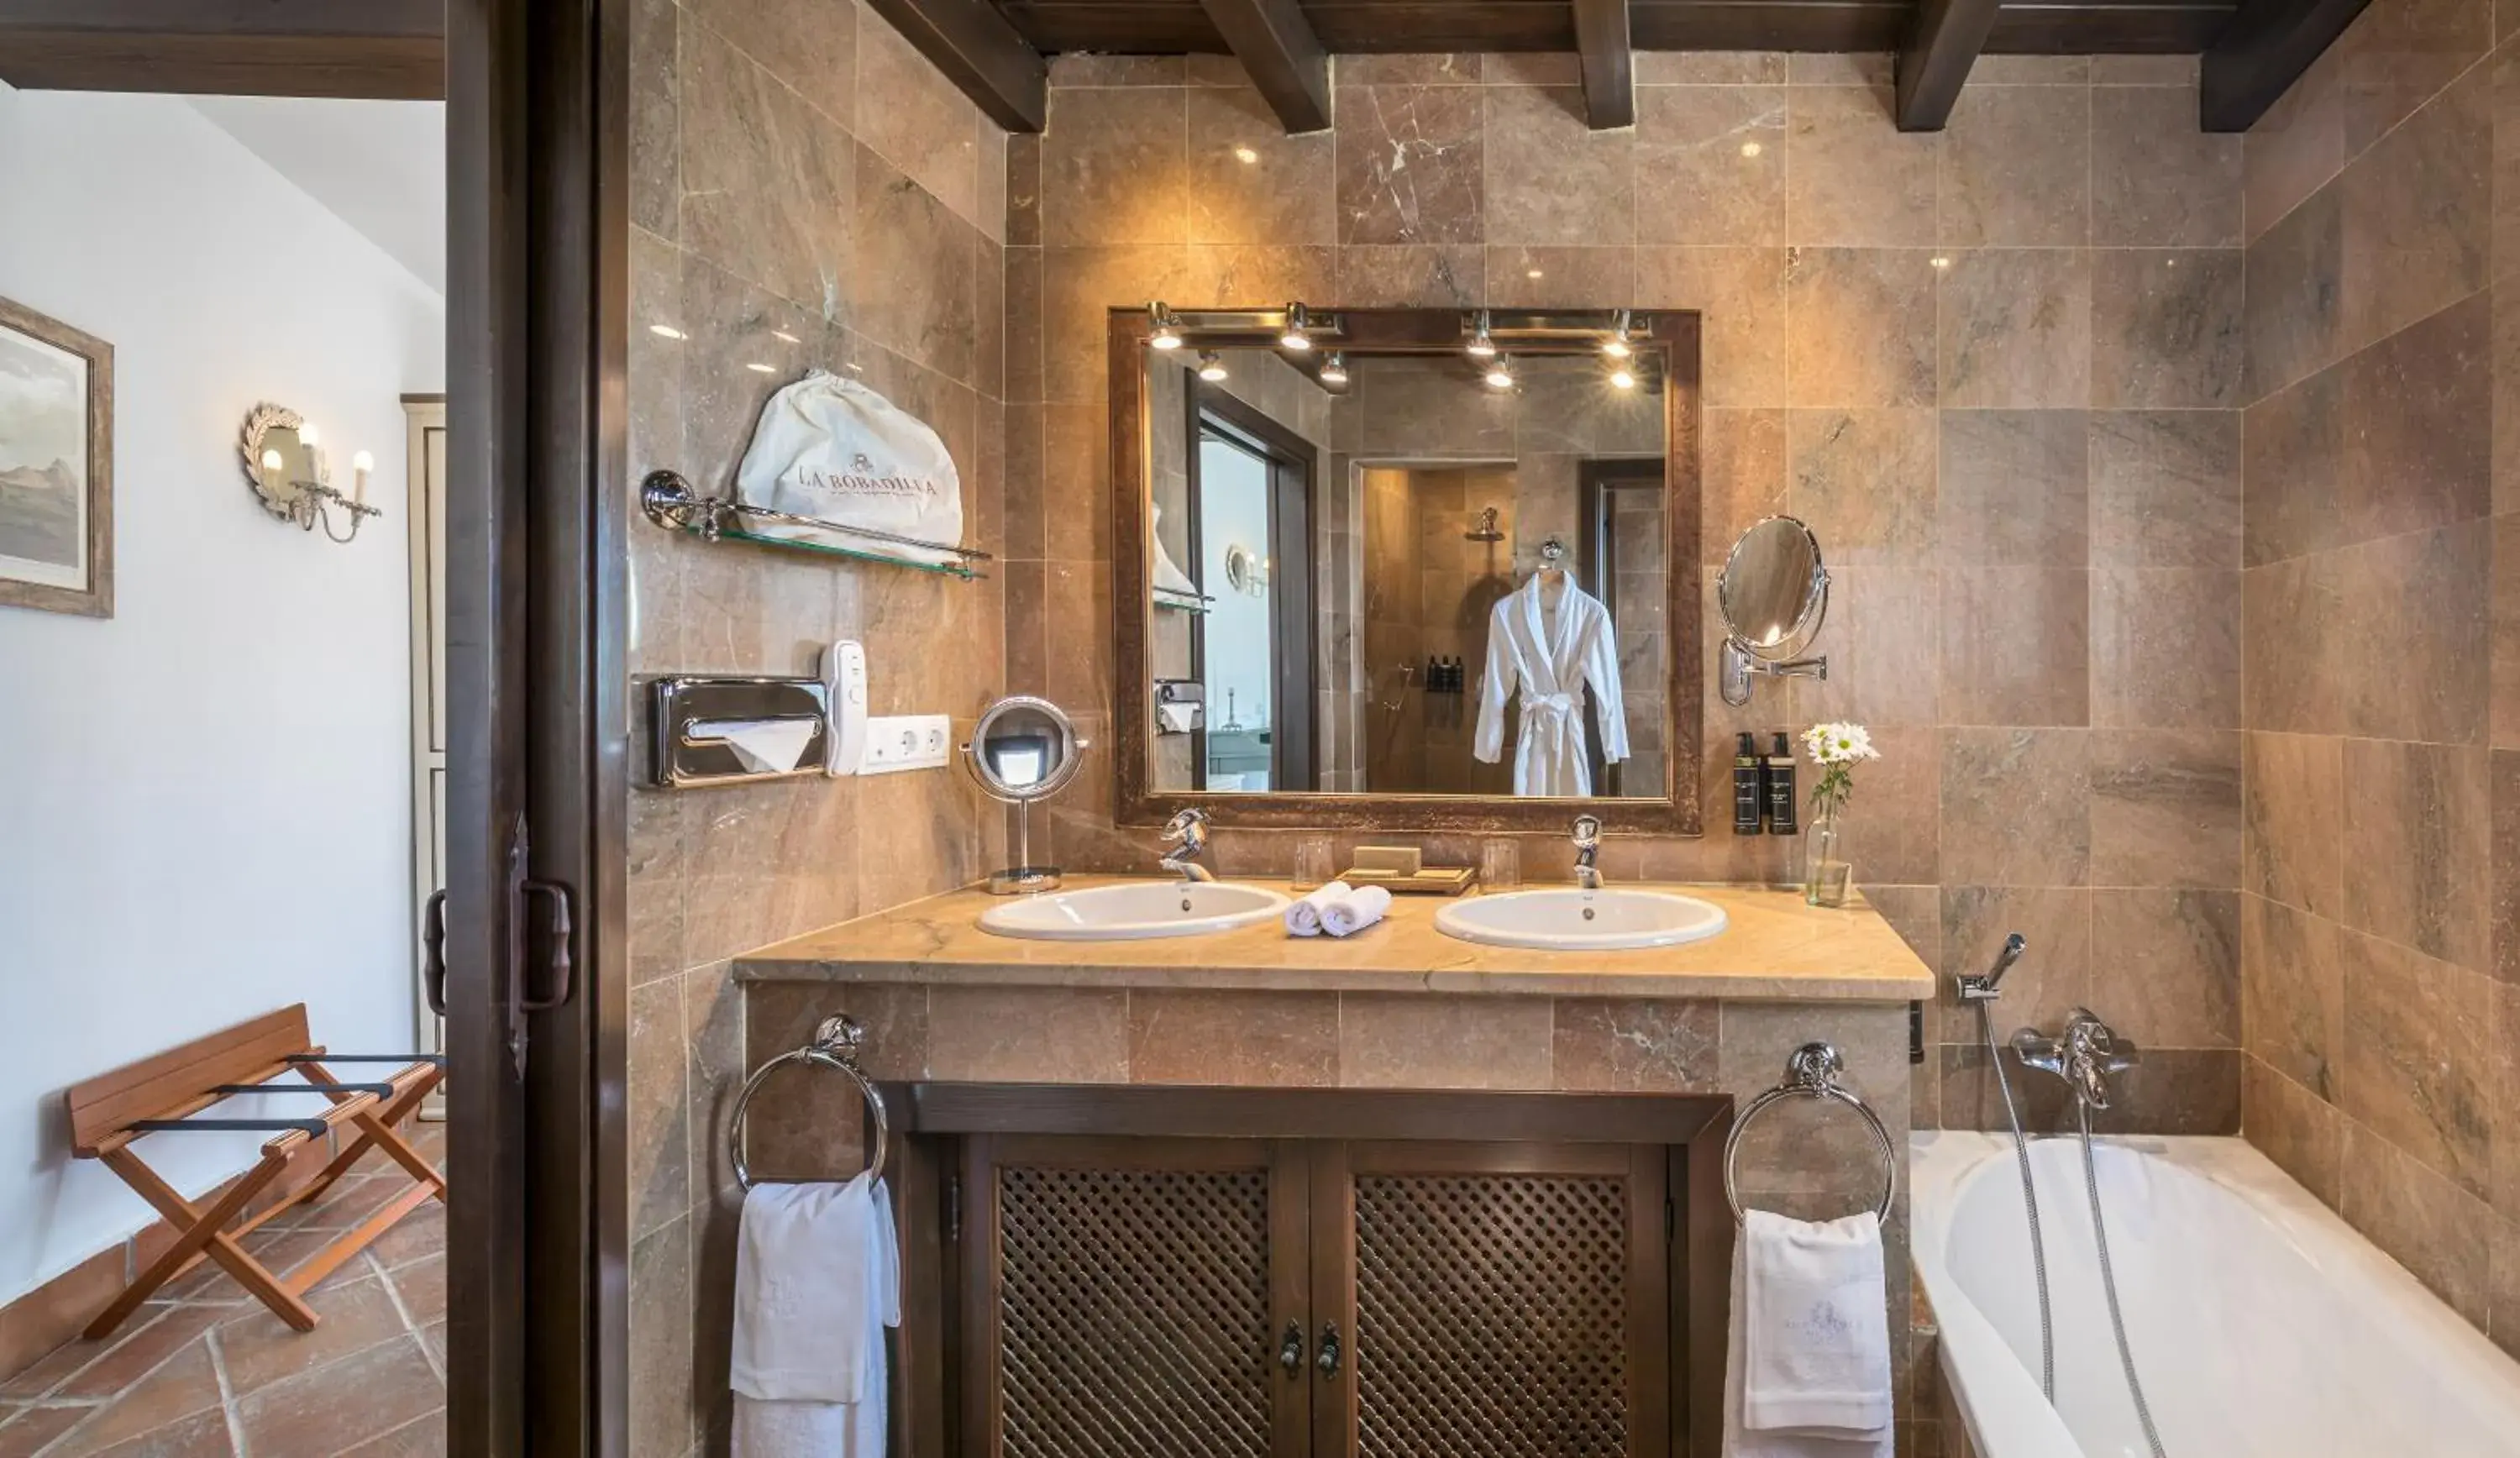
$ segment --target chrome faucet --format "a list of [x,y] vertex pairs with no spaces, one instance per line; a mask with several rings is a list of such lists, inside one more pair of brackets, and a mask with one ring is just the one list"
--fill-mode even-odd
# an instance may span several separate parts
[[1570,835],[1576,854],[1574,869],[1576,884],[1580,890],[1600,890],[1604,882],[1596,864],[1602,826],[1598,817],[1588,814],[1577,817],[1571,827]]
[[1165,871],[1180,874],[1186,883],[1215,882],[1215,875],[1197,860],[1208,848],[1208,814],[1196,809],[1185,809],[1170,818],[1162,832],[1162,842],[1170,848],[1160,859],[1159,863]]
[[1958,994],[1962,1003],[1989,1001],[1999,998],[2001,980],[2026,950],[2026,940],[2019,932],[2009,934],[1987,973],[1977,976],[1962,974],[1958,979]]
[[2013,1035],[2012,1047],[2025,1066],[2055,1075],[2069,1083],[2077,1100],[2090,1110],[2107,1110],[2110,1106],[2109,1081],[2139,1062],[2139,1049],[2083,1007],[2070,1011],[2060,1038],[2049,1038],[2027,1027]]

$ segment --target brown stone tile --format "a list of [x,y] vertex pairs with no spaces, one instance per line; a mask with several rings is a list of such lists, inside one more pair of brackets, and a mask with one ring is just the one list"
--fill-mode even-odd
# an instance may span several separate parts
[[1485,300],[1485,250],[1477,244],[1405,245],[1342,246],[1337,250],[1338,299],[1353,307],[1474,307]]
[[1942,404],[1947,408],[2081,408],[2091,402],[2092,255],[2085,250],[1985,248],[1953,252],[1940,280],[1939,373]]
[[2091,734],[2091,829],[2092,881],[2103,886],[2224,888],[2237,880],[2241,852],[2242,737],[2233,731],[2105,729]]
[[1781,52],[1736,51],[1639,51],[1635,57],[1635,72],[1639,86],[1778,85],[1786,81],[1787,57]]
[[[1830,658],[1830,675],[1826,681],[1797,681],[1793,685],[1796,717],[1807,720],[1852,719],[1873,728],[1936,725],[1942,721],[1939,692],[1942,617],[1942,573],[1930,568],[1851,567],[1831,569],[1830,615],[1815,647]],[[1711,666],[1721,638],[1706,634],[1708,661]],[[1710,599],[1708,623],[1720,622]]]
[[[2243,242],[2242,137],[2203,132],[2198,125],[2198,97],[2191,82],[2165,86],[2106,86],[2091,93],[2092,243],[2101,246],[2232,247]],[[2115,62],[2163,61],[2194,64],[2185,58],[2093,58]]]
[[2342,299],[2345,231],[2342,189],[2322,189],[2251,243],[2244,256],[2247,398],[2257,400],[2332,363],[2346,351]]
[[1627,304],[1635,296],[1636,249],[1623,244],[1610,246],[1489,245],[1485,273],[1490,282],[1488,303],[1495,308],[1548,308],[1592,309]]
[[1189,242],[1192,212],[1186,90],[1166,87],[1054,89],[1040,151],[1043,242],[1048,245],[1175,244]]
[[2454,0],[2380,0],[2365,10],[2336,45],[2345,147],[2349,157],[2373,143],[2431,100],[2493,47],[2496,22],[2491,7]]
[[2338,58],[2322,54],[2247,133],[2243,155],[2243,188],[2246,233],[2253,242],[2283,219],[2342,168],[2346,159],[2342,99],[2337,82]]
[[1883,885],[1876,879],[1862,886],[1866,902],[1879,912],[1914,953],[1931,969],[1941,966],[1942,936],[1940,891],[1936,885]]
[[2342,912],[2342,740],[2333,737],[2254,732],[2245,735],[2242,888],[2301,909],[2332,917]]
[[1701,552],[1705,565],[1719,568],[1741,534],[1765,517],[1785,511],[1787,505],[1788,413],[1783,411],[1707,408],[1701,417]]
[[[1958,1003],[1952,991],[1958,976],[1984,974],[2010,934],[2021,933],[2027,945],[2023,957],[2005,977],[2001,1014],[2011,1025],[2056,1026],[2073,1007],[2088,1003],[2093,995],[2092,893],[2079,888],[1998,887],[1946,884],[1940,893],[1941,946],[1939,1005],[1942,1042],[1966,1044],[1979,1038],[1975,1012]],[[1949,1127],[1979,1127],[1972,1119]],[[1998,1028],[1998,1038],[2009,1036],[2004,1027]]]
[[2489,739],[2498,748],[2520,745],[2520,515],[2504,514],[2492,518],[2490,533],[2492,560],[2491,573]]
[[2233,568],[2241,563],[2241,416],[2235,412],[2156,411],[2093,412],[2089,415],[2092,562],[2096,566],[2182,568]]
[[2347,629],[2344,564],[2337,553],[2322,553],[2249,569],[2242,574],[2244,722],[2255,729],[2311,733],[2339,733],[2345,719],[2336,665],[2345,650]]
[[671,1458],[689,1448],[694,1431],[693,1291],[694,1271],[690,1223],[686,1221],[670,1225],[634,1244],[631,1251],[628,1353],[630,1452],[634,1458]]
[[749,59],[687,15],[683,25],[680,101],[682,199],[681,240],[687,248],[796,303],[819,306],[851,271],[854,208],[831,205],[831,199],[855,197],[856,147],[840,123],[815,109]]
[[955,381],[967,383],[973,377],[977,333],[976,229],[869,150],[861,150],[857,163],[854,265],[858,279],[882,279],[884,287],[865,289],[857,301],[856,327],[872,339]]
[[1567,245],[1631,241],[1635,236],[1635,134],[1632,130],[1595,131],[1589,127],[1581,86],[1491,84],[1483,87],[1485,240],[1491,243]]
[[1187,97],[1189,241],[1194,243],[1333,244],[1337,240],[1333,149],[1336,137],[1329,131],[1288,135],[1254,89],[1243,86],[1192,88]]
[[1042,189],[1040,139],[1038,134],[1010,135],[1007,145],[1006,210],[1006,242],[1012,246],[1040,246]]
[[2102,249],[2092,253],[2092,404],[2104,408],[2235,409],[2241,402],[2245,330],[2242,253],[2235,249]]
[[2520,1347],[2520,1227],[2507,1218],[2496,1218],[2491,1236],[2489,1308],[2486,1331],[2507,1354]]
[[1344,994],[1340,995],[1339,1084],[1348,1087],[1493,1088],[1538,1089],[1551,1086],[1552,1004],[1548,998],[1433,998],[1412,994]]
[[[46,1451],[47,1458],[75,1458],[100,1453],[205,1412],[218,1416],[222,1398],[213,1362],[205,1338],[186,1345]],[[169,1452],[199,1451],[194,1437],[177,1446],[169,1436]],[[224,1417],[217,1437],[226,1440]]]
[[1772,407],[1785,398],[1788,349],[1785,309],[1788,253],[1785,249],[1742,247],[1639,247],[1635,253],[1635,302],[1638,307],[1699,310],[1703,316],[1701,340],[1704,403],[1709,407]]
[[1969,85],[1963,89],[1948,120],[1939,174],[1938,243],[1965,247],[1992,245],[2083,245],[2091,241],[2093,123],[2091,94],[2072,87]]
[[1943,733],[1940,852],[1944,884],[2002,886],[2078,886],[2089,881],[2092,852],[2090,734],[2079,729],[1950,729]]
[[1939,731],[1930,728],[1878,726],[1872,739],[1882,758],[1859,772],[1857,793],[1845,817],[1843,854],[1854,863],[1860,884],[1876,882],[1929,885],[1939,879],[1940,775]]
[[2465,1318],[2478,1322],[2486,1312],[2491,1213],[2486,1205],[2357,1122],[2343,1120],[2339,1214]]
[[728,1129],[735,1098],[746,1072],[743,1041],[744,993],[725,963],[693,971],[684,982],[684,1013],[689,1062],[688,1082],[690,1186],[695,1202],[706,1201],[713,1188],[720,1191],[733,1187],[733,1173],[728,1152]]
[[687,1126],[687,1063],[681,978],[674,978],[634,989],[630,998],[627,1137],[633,1230],[640,1235],[684,1215],[691,1202]]
[[2249,1057],[2243,1075],[2243,1130],[2250,1143],[2331,1209],[2339,1200],[2341,1119],[2332,1106],[2254,1057]]
[[1786,414],[1792,508],[1819,535],[1830,565],[1921,565],[1932,561],[1937,535],[1936,412],[1926,409],[1796,410]]
[[2360,347],[2428,316],[2486,286],[2491,259],[2492,78],[2487,67],[2472,71],[2348,165],[2339,185],[2343,230],[2340,327],[2347,348]]
[[1999,567],[1944,570],[1939,706],[1947,724],[2081,726],[2091,723],[2089,667],[2091,573],[2071,568]]
[[2492,1177],[2489,1197],[2498,1213],[2509,1218],[2520,1206],[2520,1145],[2516,1145],[2512,1131],[2520,1126],[2520,1051],[2515,1051],[2513,1038],[2520,1034],[2520,991],[2508,982],[2490,981],[2487,994],[2490,1010],[2487,1056],[2480,1075],[2487,1084],[2492,1124]]
[[2481,748],[2348,739],[2343,754],[2342,920],[2345,925],[2393,941],[2476,972],[2491,966],[2486,880],[2490,873],[2491,807],[2487,752]]
[[2309,376],[2254,404],[2243,413],[2244,551],[2251,566],[2288,559],[2342,544],[2348,531],[2342,505],[2346,495],[2346,371],[2332,368]]
[[1867,86],[1798,86],[1788,93],[1788,162],[1785,181],[1786,238],[1799,244],[1836,246],[1918,246],[1934,243],[1938,136],[1926,133],[1901,133],[1892,120],[1887,90]]
[[1791,52],[1786,55],[1786,82],[1798,86],[1867,86],[1877,90],[1889,88],[1894,76],[1895,56],[1877,52]]
[[1133,990],[1128,995],[1128,1076],[1133,1082],[1327,1087],[1338,1082],[1338,998],[1332,994]]
[[2082,567],[2090,561],[2089,449],[2087,414],[2079,410],[2020,411],[1948,411],[1940,412],[1940,511],[1936,544],[1942,562],[1953,567],[2032,566]]
[[[1904,1141],[1910,1119],[1906,1011],[1897,1007],[1832,1008],[1820,1005],[1728,1001],[1721,1005],[1721,1083],[1740,1104],[1777,1083],[1789,1054],[1804,1041],[1823,1040],[1835,1045],[1845,1060],[1845,1082],[1871,1106],[1896,1141]],[[1881,1176],[1881,1157],[1863,1122],[1814,1100],[1793,1099],[1773,1107],[1742,1139],[1737,1163],[1746,1202],[1764,1207],[1811,1210],[1794,1196],[1825,1203],[1817,1215],[1844,1214],[1868,1197],[1851,1192],[1876,1190]]]
[[2149,1053],[2161,1048],[2238,1048],[2241,1037],[2239,895],[2231,891],[2099,889],[2092,892],[2092,943],[2107,954],[2095,957],[2091,996],[2111,1023]]
[[2488,733],[2490,713],[2489,641],[2491,534],[2470,524],[2384,539],[2339,552],[2339,595],[2345,610],[2337,669],[2346,731],[2379,737],[2406,737],[2441,742],[2482,742]]
[[[2092,1113],[2092,1128],[2095,1133],[2231,1134],[2241,1127],[2241,1054],[2228,1049],[2142,1049],[2142,1059],[2116,1080],[2110,1109]],[[1983,1040],[1944,1045],[1942,1077],[1944,1127],[2007,1130],[2011,1122],[1987,1067]],[[2014,1107],[2025,1131],[2069,1132],[2078,1127],[2066,1084],[2043,1071],[2026,1069],[2009,1047],[2002,1051]]]
[[1936,397],[1935,334],[1936,274],[1923,250],[1805,247],[1788,254],[1786,333],[1788,404],[1805,407],[1872,407],[1933,404]]
[[1110,558],[1110,444],[1106,411],[1095,405],[1053,405],[1043,411],[1043,491],[1046,555],[1050,560],[1070,563],[1102,562]]
[[630,103],[628,128],[629,179],[629,215],[633,227],[668,241],[678,237],[681,183],[679,171],[679,7],[670,0],[640,0],[629,8]]
[[[981,159],[972,103],[872,7],[859,8],[856,136],[865,144],[965,219],[978,226]],[[782,6],[760,7],[719,0],[715,8],[727,11],[790,10],[796,18],[782,30],[804,32],[819,28],[828,8],[808,0],[788,0]],[[782,34],[786,54],[803,61],[815,58],[816,46],[792,44]]]
[[2242,896],[2242,1002],[2247,1051],[2276,1073],[2331,1102],[2337,1095],[2343,1035],[2342,966],[2337,924],[2252,895]]
[[1149,55],[1074,52],[1051,58],[1050,82],[1055,89],[1136,87],[1177,87],[1187,84],[1187,58],[1179,55]]
[[2338,370],[2343,397],[2337,510],[2339,541],[2358,542],[2484,518],[2492,509],[2493,358],[2491,295],[2480,292],[2349,358]]
[[1712,1091],[1718,1084],[1719,1032],[1718,1004],[1711,1001],[1603,998],[1561,998],[1554,1001],[1552,1058],[1554,1087],[1570,1090],[1682,1092]]
[[1129,1028],[1126,994],[1115,991],[938,986],[930,991],[930,1075],[937,1079],[1009,1082],[1119,1082],[1128,1079]]
[[2101,569],[2092,574],[2092,722],[2101,726],[2207,729],[2236,728],[2241,721],[2242,574],[2236,570]]
[[2490,984],[2485,977],[2348,929],[2338,938],[2343,987],[2343,1055],[2337,1082],[2339,1109],[2395,1146],[2480,1199],[2491,1193],[2494,1121],[2490,1057]]
[[1429,85],[1477,85],[1483,78],[1484,57],[1476,54],[1451,53],[1401,53],[1397,54],[1343,54],[1334,58],[1334,80],[1342,86]]
[[1332,99],[1338,125],[1335,162],[1341,244],[1476,243],[1485,241],[1482,90],[1450,85],[1340,85]]
[[1777,244],[1785,242],[1786,93],[1780,85],[1641,86],[1634,145],[1637,185],[1637,239],[1642,243],[1721,244]]

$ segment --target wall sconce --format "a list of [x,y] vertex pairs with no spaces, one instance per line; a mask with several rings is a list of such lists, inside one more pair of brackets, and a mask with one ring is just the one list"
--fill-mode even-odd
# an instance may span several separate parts
[[1210,382],[1219,382],[1229,377],[1229,371],[1219,355],[1213,351],[1203,350],[1198,353],[1197,375],[1200,379]]
[[1319,372],[1318,377],[1323,384],[1330,386],[1344,386],[1349,383],[1350,377],[1344,363],[1343,351],[1332,350],[1328,353]]
[[1464,347],[1466,353],[1471,359],[1483,361],[1495,358],[1498,351],[1492,335],[1490,312],[1482,308],[1473,316],[1473,329],[1470,336]]
[[1168,351],[1180,348],[1183,342],[1181,322],[1176,314],[1161,300],[1150,302],[1148,309],[1151,331],[1148,341],[1151,348]]
[[[311,533],[320,522],[328,539],[344,545],[354,539],[365,518],[382,515],[382,509],[365,504],[366,485],[375,465],[373,455],[363,450],[353,454],[354,491],[346,496],[330,485],[329,462],[321,446],[319,431],[293,411],[268,403],[257,405],[247,419],[239,445],[248,484],[267,512]],[[347,531],[336,531],[336,510],[346,517]]]
[[1309,328],[1310,323],[1305,306],[1299,302],[1290,302],[1286,307],[1284,324],[1281,338],[1281,345],[1287,350],[1300,352],[1312,349]]

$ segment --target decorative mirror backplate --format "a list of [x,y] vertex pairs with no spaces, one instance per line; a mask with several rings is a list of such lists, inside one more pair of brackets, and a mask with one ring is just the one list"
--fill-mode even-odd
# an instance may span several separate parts
[[240,456],[246,479],[267,511],[285,521],[294,521],[304,510],[299,500],[309,486],[327,485],[319,452],[305,438],[305,421],[296,411],[267,403],[258,405],[248,414],[240,436]]

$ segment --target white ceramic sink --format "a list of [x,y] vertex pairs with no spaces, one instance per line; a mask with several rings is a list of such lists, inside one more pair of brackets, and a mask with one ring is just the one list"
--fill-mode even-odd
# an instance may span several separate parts
[[1603,950],[1667,947],[1711,938],[1726,929],[1727,915],[1723,908],[1700,899],[1665,892],[1621,888],[1591,890],[1566,888],[1531,890],[1471,898],[1448,905],[1437,912],[1436,929],[1454,938],[1482,945],[1544,950]]
[[1290,898],[1266,888],[1231,883],[1160,882],[1108,885],[1031,897],[991,907],[977,919],[981,930],[1006,937],[1057,941],[1125,941],[1191,936],[1219,932],[1280,917]]

